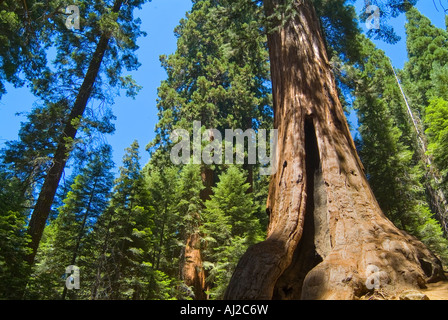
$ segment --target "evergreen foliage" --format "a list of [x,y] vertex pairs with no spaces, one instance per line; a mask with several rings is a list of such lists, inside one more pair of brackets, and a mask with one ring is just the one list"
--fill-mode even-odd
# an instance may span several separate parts
[[437,70],[434,76],[442,74],[440,68],[446,65],[448,58],[448,34],[446,30],[436,28],[427,17],[423,16],[416,8],[413,8],[406,13],[407,21],[406,27],[408,59],[404,68],[405,72],[403,81],[405,85],[407,94],[409,95],[410,104],[414,110],[418,112],[423,116],[424,110],[429,103],[430,98],[433,96],[433,86],[431,76],[433,70]]
[[139,144],[135,140],[126,151],[118,177],[115,182],[110,203],[98,220],[94,236],[94,240],[99,250],[96,263],[96,278],[93,286],[92,299],[144,299],[150,294],[148,281],[151,273],[151,266],[148,255],[153,219],[153,209],[149,203],[149,195],[139,163]]
[[244,172],[236,166],[231,166],[219,176],[219,181],[214,189],[210,200],[206,201],[201,230],[204,235],[205,246],[204,251],[205,266],[209,275],[207,280],[211,298],[222,298],[233,271],[237,264],[240,256],[246,251],[249,246],[263,240],[263,232],[259,221],[255,215],[255,207],[253,199],[247,196],[247,192],[250,186],[246,181],[246,177]]
[[[152,158],[142,167],[137,140],[127,148],[117,175],[113,174],[112,147],[104,143],[104,136],[114,132],[112,105],[115,96],[124,90],[131,99],[141,89],[126,72],[139,68],[136,39],[146,34],[139,29],[141,21],[133,16],[133,9],[141,7],[146,0],[75,1],[82,11],[81,30],[66,30],[64,11],[70,1],[0,0],[0,96],[5,93],[5,82],[21,87],[27,83],[38,100],[29,110],[20,128],[17,141],[8,141],[0,153],[0,299],[77,299],[148,300],[189,299],[196,297],[182,275],[188,238],[198,235],[201,265],[195,267],[205,272],[205,289],[208,299],[221,299],[238,261],[248,247],[263,240],[269,220],[266,207],[270,177],[260,175],[258,164],[173,164],[170,159],[173,129],[184,129],[192,133],[194,121],[202,121],[201,134],[208,128],[218,129],[223,135],[225,129],[272,129],[273,123],[269,63],[266,39],[272,19],[287,19],[294,10],[294,1],[286,1],[272,17],[266,17],[261,1],[233,0],[194,0],[192,8],[176,29],[177,49],[172,55],[159,57],[167,76],[158,89],[156,137],[147,146]],[[448,32],[436,27],[412,6],[416,1],[370,1],[381,7],[384,21],[406,10],[407,47],[409,59],[403,70],[397,71],[422,135],[417,135],[387,56],[361,33],[354,9],[347,0],[313,0],[322,28],[342,102],[357,112],[359,123],[357,145],[369,182],[382,210],[393,223],[422,241],[448,265],[448,241],[432,207],[427,191],[428,184],[448,194]],[[51,169],[59,163],[55,156],[61,149],[72,173],[58,186],[33,266],[27,263],[31,238],[27,232],[35,205]],[[96,63],[99,68],[81,116],[71,117],[91,65]],[[67,290],[65,269],[71,265],[80,267],[81,285],[80,290]],[[392,28],[383,23],[380,29],[367,34],[393,43],[398,40]],[[427,155],[432,163],[425,162],[418,142],[421,137],[427,144]],[[441,180],[439,186],[430,177],[430,172],[439,172]],[[56,57],[51,63],[46,60],[51,45]],[[101,57],[96,55],[100,42],[105,46]],[[67,127],[75,130],[76,135],[68,137]]]
[[398,226],[420,239],[446,262],[448,257],[447,240],[438,221],[434,218],[434,214],[431,210],[425,190],[425,173],[426,167],[419,154],[418,139],[414,128],[387,56],[367,39],[362,39],[363,47],[363,57],[356,79],[356,90],[352,93],[356,98],[353,106],[357,111],[360,123],[359,132],[361,137],[358,141],[360,155],[365,165],[368,178],[373,191],[381,207],[387,216]]
[[45,228],[44,239],[37,257],[37,262],[28,295],[34,297],[53,299],[64,298],[67,293],[65,286],[65,270],[68,265],[75,265],[80,267],[83,280],[82,290],[76,293],[75,298],[87,298],[91,295],[88,289],[91,285],[92,276],[90,271],[96,267],[92,258],[94,254],[93,244],[91,238],[93,229],[99,217],[107,207],[113,182],[111,151],[110,146],[106,145],[90,155],[90,160],[87,164],[79,173],[75,172],[73,182],[63,201],[63,205],[59,208],[59,215]]

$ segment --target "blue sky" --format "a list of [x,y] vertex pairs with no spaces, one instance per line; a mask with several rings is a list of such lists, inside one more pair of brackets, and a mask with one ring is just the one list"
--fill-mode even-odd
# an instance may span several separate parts
[[[115,164],[119,167],[125,149],[135,140],[139,141],[143,166],[149,159],[149,155],[145,150],[145,145],[154,138],[154,130],[157,120],[157,111],[156,107],[157,91],[161,81],[166,78],[166,73],[161,67],[159,60],[159,55],[173,53],[176,49],[176,40],[173,31],[181,18],[185,17],[185,13],[191,9],[191,0],[154,0],[135,13],[142,19],[142,29],[148,33],[147,37],[140,39],[138,43],[140,47],[137,53],[142,66],[133,75],[135,79],[143,88],[134,101],[124,96],[116,98],[113,111],[117,118],[115,122],[116,130],[115,134],[107,137],[107,141],[113,146]],[[15,89],[7,85],[8,92],[0,101],[0,147],[3,147],[4,141],[17,139],[19,126],[24,117],[16,116],[17,112],[28,112],[36,100],[29,92],[27,88]],[[376,42],[377,46],[384,50],[391,59],[395,67],[402,68],[407,59],[404,28],[405,18],[402,14],[401,16],[390,21],[402,39],[398,44],[390,45],[381,42]],[[438,13],[431,0],[420,0],[417,7],[425,15],[430,18],[434,25],[440,28],[445,28],[445,18],[441,6]],[[356,6],[358,14],[365,0],[357,0]]]

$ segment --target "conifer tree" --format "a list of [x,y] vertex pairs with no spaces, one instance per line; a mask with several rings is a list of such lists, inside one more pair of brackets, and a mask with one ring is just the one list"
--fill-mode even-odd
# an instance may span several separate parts
[[177,265],[170,260],[163,260],[167,256],[174,258],[175,254],[168,253],[175,245],[173,241],[176,238],[174,234],[178,232],[178,217],[173,208],[176,204],[175,197],[175,192],[177,177],[177,168],[165,167],[156,168],[149,163],[145,166],[144,171],[146,183],[150,194],[150,203],[154,210],[154,224],[155,226],[153,234],[152,259],[155,269],[170,270],[169,274],[173,275],[177,273]]
[[[446,194],[448,190],[448,165],[446,149],[448,145],[448,102],[440,97],[431,99],[430,102],[425,111],[425,122],[427,129],[425,131],[429,139],[428,151],[434,160],[434,163],[440,172],[441,178],[441,186],[444,190]],[[448,230],[448,226],[445,225],[445,230]]]
[[23,205],[26,201],[20,191],[20,182],[0,166],[0,281],[2,284],[0,288],[0,299],[19,299],[23,298],[23,289],[25,286],[30,269],[25,259],[29,252],[28,241],[30,240],[26,233],[27,217],[27,210],[24,210]]
[[[224,129],[255,129],[268,126],[272,121],[269,105],[270,100],[268,58],[260,23],[263,15],[262,7],[247,1],[240,1],[237,6],[233,1],[217,1],[201,0],[193,3],[192,9],[175,30],[178,40],[176,52],[168,57],[162,56],[161,61],[168,75],[167,80],[163,81],[159,89],[158,109],[159,113],[159,121],[156,127],[156,137],[149,147],[153,150],[154,162],[159,157],[168,158],[172,142],[170,136],[174,129],[184,129],[192,133],[194,121],[200,121],[203,128],[217,129],[224,134]],[[204,186],[200,195],[203,203],[211,196],[215,180],[221,169],[217,166],[202,163],[201,175]],[[194,232],[186,237],[187,248],[201,247],[197,232],[190,230]],[[252,186],[254,177],[257,177],[256,168],[246,165],[249,180]],[[195,269],[202,269],[199,255]],[[186,279],[190,286],[195,281]],[[184,268],[191,268],[188,263]],[[191,273],[183,271],[184,275]]]
[[[111,153],[111,146],[105,145],[90,155],[91,160],[87,164],[79,173],[75,172],[73,182],[59,210],[59,214],[47,227],[44,233],[44,240],[37,256],[37,262],[28,296],[50,299],[65,299],[67,295],[72,298],[89,298],[92,278],[92,271],[95,267],[92,244],[90,240],[92,230],[97,220],[106,208],[108,204],[113,181]],[[66,268],[71,265],[79,266],[82,277],[82,286],[79,292],[75,291],[67,292],[64,276]]]
[[[447,119],[446,108],[446,101],[448,101],[448,61],[433,61],[431,73],[431,85],[429,105],[426,107],[424,116],[425,132],[428,138],[428,152],[433,159],[435,164],[440,172],[441,187],[443,188],[445,194],[448,194],[447,181],[447,173],[448,167],[446,159],[446,134],[446,123]],[[444,230],[448,230],[447,226]]]
[[202,223],[201,230],[205,236],[206,245],[204,251],[204,264],[208,270],[207,286],[211,299],[222,298],[234,269],[239,259],[249,246],[261,241],[263,238],[263,232],[259,221],[255,214],[256,207],[252,198],[247,196],[247,190],[251,187],[244,172],[236,166],[232,165],[224,172],[219,177],[219,181],[213,189],[213,194],[210,200],[206,201],[204,214],[202,216]]
[[93,281],[92,294],[92,299],[141,299],[149,295],[149,284],[145,279],[150,279],[151,266],[148,254],[153,223],[153,212],[149,202],[149,196],[139,163],[139,144],[134,141],[123,156],[123,163],[120,169],[119,177],[116,179],[110,204],[99,218],[95,228],[94,235],[96,246],[99,250],[97,255],[95,277]]
[[421,119],[424,111],[432,95],[432,88],[431,73],[433,69],[433,65],[444,66],[448,60],[448,34],[446,30],[440,29],[434,26],[429,19],[421,14],[415,7],[406,12],[407,22],[406,26],[408,61],[405,65],[405,72],[403,81],[413,110],[419,114]]
[[418,148],[418,158],[424,163],[425,175],[425,180],[423,182],[427,191],[429,204],[443,228],[446,237],[448,234],[448,204],[446,192],[441,185],[441,170],[435,162],[430,152],[428,152],[428,137],[424,135],[425,129],[424,118],[426,109],[432,99],[437,98],[443,83],[446,62],[448,58],[448,51],[447,47],[448,39],[448,34],[445,30],[437,28],[431,24],[430,20],[419,12],[416,8],[412,8],[406,14],[408,22],[406,25],[407,41],[407,48],[409,60],[405,65],[403,72],[404,89],[409,103],[409,108],[412,109],[414,126],[418,136],[415,144]]
[[77,3],[78,7],[84,14],[79,24],[84,25],[80,35],[75,32],[67,32],[65,21],[55,19],[56,31],[49,41],[54,41],[56,50],[56,57],[53,67],[54,71],[49,71],[33,83],[33,92],[46,102],[58,103],[62,101],[68,101],[69,106],[61,134],[56,139],[56,149],[51,159],[52,165],[45,176],[45,180],[40,189],[29,224],[28,231],[31,237],[30,245],[32,252],[27,261],[32,264],[61,178],[69,157],[76,142],[76,137],[79,127],[83,122],[88,101],[92,99],[108,102],[112,102],[109,88],[121,88],[126,90],[127,95],[134,96],[139,88],[130,76],[122,76],[122,70],[126,69],[130,71],[136,69],[139,64],[134,52],[137,48],[136,39],[143,34],[139,29],[140,20],[133,18],[133,10],[141,6],[146,0],[125,1],[115,0],[106,2],[99,7],[95,1],[83,1]]
[[178,178],[178,182],[176,188],[176,213],[181,222],[179,226],[179,238],[182,242],[182,246],[180,264],[180,278],[187,288],[187,292],[192,298],[200,300],[206,299],[205,282],[206,277],[202,259],[202,248],[204,244],[201,239],[202,237],[200,230],[202,223],[202,215],[204,203],[201,198],[201,193],[204,188],[203,182],[201,176],[201,169],[200,165],[191,163],[183,166]]
[[177,194],[178,174],[179,169],[168,164],[164,165],[159,161],[158,166],[154,166],[151,162],[146,165],[144,169],[144,175],[149,194],[149,203],[154,209],[154,226],[151,239],[150,254],[150,261],[154,272],[154,276],[151,281],[151,286],[158,286],[159,282],[156,277],[158,275],[164,278],[169,284],[171,290],[167,291],[162,289],[157,292],[164,291],[170,298],[182,296],[188,296],[183,287],[181,280],[179,266],[180,262],[181,248],[184,245],[182,233],[182,223],[183,217],[179,215],[176,209],[180,199]]
[[27,114],[27,121],[22,123],[18,135],[20,140],[14,141],[7,141],[1,152],[0,158],[4,166],[19,184],[17,191],[22,193],[23,198],[28,200],[27,206],[32,207],[36,193],[42,185],[46,173],[52,165],[52,154],[54,154],[56,147],[56,138],[62,131],[62,124],[66,116],[66,105],[63,103],[49,103],[43,106],[35,106],[32,111]]
[[414,155],[414,150],[408,146],[410,141],[415,141],[415,134],[410,138],[406,131],[410,130],[406,108],[387,57],[382,50],[378,50],[368,39],[363,39],[365,62],[360,67],[356,89],[354,93],[356,97],[354,106],[358,114],[360,125],[359,130],[361,137],[359,152],[364,164],[371,187],[384,213],[400,228],[419,238],[430,248],[448,263],[448,251],[446,247],[447,241],[444,237],[440,224],[435,220],[428,204],[423,183],[424,169],[418,159]]
[[[16,87],[21,87],[26,83],[30,83],[35,79],[41,77],[43,73],[47,71],[46,60],[46,43],[42,40],[47,38],[53,31],[46,27],[48,22],[49,13],[56,11],[55,1],[46,1],[45,6],[39,1],[30,0],[24,1],[4,0],[0,2],[0,42],[2,45],[0,47],[0,99],[5,92],[6,94],[5,82],[9,82]],[[58,1],[57,7],[62,4]]]

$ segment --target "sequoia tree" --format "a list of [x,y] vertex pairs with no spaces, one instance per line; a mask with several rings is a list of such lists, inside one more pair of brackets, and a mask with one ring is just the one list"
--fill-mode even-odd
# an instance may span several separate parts
[[264,0],[265,9],[273,24],[268,33],[268,44],[270,57],[274,106],[274,127],[278,129],[277,170],[271,178],[267,207],[271,217],[266,240],[249,248],[239,261],[224,297],[229,299],[356,299],[378,286],[392,294],[403,289],[424,287],[426,282],[435,281],[444,277],[440,261],[420,241],[395,227],[381,211],[365,175],[346,121],[327,54],[320,23],[311,0],[299,0],[288,2],[289,6],[278,0]]
[[[270,118],[268,105],[269,99],[267,56],[264,44],[265,38],[260,34],[259,19],[261,8],[251,1],[231,1],[225,0],[221,1],[199,0],[193,2],[193,6],[186,19],[182,19],[175,31],[178,39],[176,52],[168,57],[162,55],[161,60],[168,76],[167,80],[163,81],[158,92],[159,98],[157,107],[159,111],[159,121],[156,128],[156,137],[151,145],[156,152],[151,159],[154,163],[163,154],[168,155],[173,142],[169,134],[175,129],[183,129],[191,132],[196,129],[193,125],[194,121],[200,121],[203,128],[214,128],[221,132],[228,128],[245,130],[265,127]],[[189,230],[185,229],[185,248],[183,254],[184,260],[181,267],[182,278],[187,286],[194,288],[196,299],[205,299],[205,274],[201,252],[201,236],[198,228],[194,227]],[[200,201],[204,203],[209,200],[218,175],[222,165],[201,163],[200,173],[204,187],[199,191]],[[251,187],[257,175],[256,166],[247,165],[244,169],[248,172],[247,178]],[[199,226],[201,217],[199,213],[188,212],[190,226]],[[210,136],[210,141],[217,137]]]

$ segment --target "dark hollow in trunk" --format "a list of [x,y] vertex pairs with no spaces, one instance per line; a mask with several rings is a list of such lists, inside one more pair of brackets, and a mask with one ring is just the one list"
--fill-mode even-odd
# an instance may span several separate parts
[[308,191],[303,233],[300,241],[293,255],[291,264],[283,273],[277,281],[274,290],[273,299],[290,300],[296,300],[301,298],[301,291],[304,280],[309,271],[322,261],[328,252],[330,247],[329,230],[326,203],[326,196],[316,136],[312,119],[308,118],[305,122],[305,154],[307,183],[306,187]]
[[[277,171],[271,178],[267,205],[270,221],[266,240],[249,248],[241,258],[233,274],[224,297],[224,299],[356,299],[369,291],[368,281],[374,276],[382,289],[394,294],[404,290],[424,287],[427,282],[435,281],[445,278],[440,261],[418,240],[395,227],[383,214],[370,188],[357,153],[339,98],[334,78],[327,56],[318,18],[310,0],[296,0],[294,6],[295,14],[278,22],[278,29],[267,34],[271,66],[274,108],[274,125],[278,130],[277,159]],[[280,0],[265,0],[267,17],[279,10]]]

